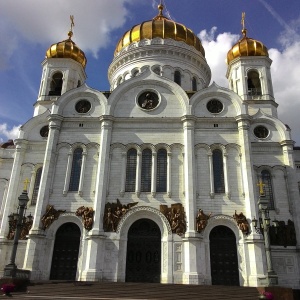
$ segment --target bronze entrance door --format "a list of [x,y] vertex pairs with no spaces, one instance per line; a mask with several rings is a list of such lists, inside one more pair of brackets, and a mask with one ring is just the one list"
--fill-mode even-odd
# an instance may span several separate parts
[[147,219],[141,219],[133,223],[128,232],[127,252],[126,265],[126,282],[153,282],[160,283],[161,265],[161,233],[157,224],[151,220]]
[[211,267],[212,285],[223,285],[238,286],[240,285],[239,280],[238,262],[237,255],[237,248],[235,235],[232,230],[225,226],[218,226],[213,228],[210,234],[210,257]]
[[79,250],[81,233],[79,228],[76,224],[72,223],[65,223],[57,230],[53,252],[51,269],[50,276],[50,280],[75,280],[76,278],[77,266]]

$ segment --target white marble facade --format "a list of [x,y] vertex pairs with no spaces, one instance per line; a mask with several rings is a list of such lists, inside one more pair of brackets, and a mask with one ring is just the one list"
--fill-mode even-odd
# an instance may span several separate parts
[[[0,217],[1,221],[0,238],[0,271],[8,261],[13,241],[7,239],[9,228],[8,215],[17,209],[17,199],[23,188],[23,182],[27,177],[30,181],[28,192],[29,200],[27,212],[34,216],[32,227],[26,240],[20,241],[17,258],[17,266],[31,271],[31,278],[35,280],[49,280],[56,232],[64,224],[70,222],[78,226],[81,233],[76,275],[76,280],[89,281],[125,281],[128,231],[138,219],[150,219],[156,223],[161,233],[160,283],[212,284],[210,252],[210,232],[218,226],[227,226],[233,233],[236,240],[239,284],[243,286],[260,286],[267,274],[265,251],[262,236],[256,233],[250,221],[258,215],[257,201],[259,196],[257,184],[262,172],[266,170],[271,177],[273,201],[270,217],[282,221],[292,220],[295,225],[297,242],[300,241],[299,183],[300,179],[300,150],[294,147],[289,128],[277,118],[277,106],[273,93],[270,70],[271,60],[266,56],[240,57],[229,63],[227,73],[229,88],[210,83],[211,73],[204,56],[190,45],[173,40],[155,38],[132,43],[117,53],[109,69],[110,92],[103,93],[86,86],[84,66],[72,58],[46,58],[44,62],[40,90],[32,118],[21,127],[19,137],[12,146],[0,148]],[[300,263],[299,246],[271,246],[274,268],[278,275],[280,285],[299,288]],[[184,236],[173,233],[168,219],[160,211],[160,205],[170,205],[181,203],[185,210],[186,230]],[[121,219],[114,231],[104,231],[105,203],[114,203],[118,200],[125,205],[137,202]],[[160,149],[166,150],[166,187],[162,192],[157,189],[157,156]],[[151,185],[147,191],[142,191],[142,154],[145,149],[151,150]],[[134,188],[130,193],[126,187],[129,149],[136,149],[136,168]],[[70,190],[74,152],[77,148],[82,149],[79,182],[75,190]],[[85,230],[81,218],[74,214],[80,206],[91,207],[95,210],[92,230]],[[49,203],[59,210],[66,210],[47,229],[43,230],[41,220]],[[262,92],[258,97],[248,93],[247,75],[252,69],[259,74]],[[215,185],[214,150],[219,150],[221,155],[223,190],[219,191]],[[46,96],[51,88],[51,78],[58,72],[63,73],[61,95]],[[139,97],[147,92],[157,95],[158,102],[154,108],[146,109],[140,105]],[[205,229],[200,234],[196,230],[196,216],[199,208],[211,216]],[[233,217],[234,212],[245,214],[250,226],[250,233],[246,235],[239,229]],[[219,112],[210,112],[207,105],[213,98],[223,104]],[[75,105],[83,99],[91,104],[87,112],[78,112]],[[43,167],[36,200],[33,200],[37,171]],[[268,132],[267,137],[259,138],[254,129],[259,126],[266,128]],[[177,70],[182,77],[180,84],[174,83],[174,75]],[[48,136],[41,136],[41,128],[49,126]]]

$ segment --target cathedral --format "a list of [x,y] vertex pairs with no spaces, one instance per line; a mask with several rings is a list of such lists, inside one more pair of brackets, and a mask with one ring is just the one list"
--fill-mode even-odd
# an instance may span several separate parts
[[227,53],[227,88],[211,81],[211,71],[205,57],[205,50],[196,34],[184,25],[165,17],[164,8],[160,3],[157,14],[153,19],[134,26],[121,37],[116,47],[108,72],[110,91],[100,91],[90,88],[86,83],[86,55],[72,40],[72,24],[67,39],[50,46],[42,63],[40,89],[34,106],[33,117],[21,127],[17,139],[0,145],[0,273],[2,277],[12,251],[18,207],[18,198],[22,193],[28,197],[16,258],[17,268],[30,271],[30,280],[58,280],[132,282],[152,282],[182,284],[253,286],[277,285],[300,289],[300,208],[299,204],[300,162],[300,148],[294,146],[290,128],[278,119],[276,101],[273,92],[271,70],[272,61],[264,44],[248,36],[243,17],[242,37]]

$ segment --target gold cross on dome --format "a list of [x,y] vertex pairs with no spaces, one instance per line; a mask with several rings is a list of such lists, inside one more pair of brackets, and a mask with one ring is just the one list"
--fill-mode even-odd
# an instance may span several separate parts
[[23,191],[26,191],[27,193],[28,187],[28,186],[30,182],[28,179],[29,178],[26,178],[23,183],[24,183],[24,186]]
[[264,189],[263,189],[265,185],[263,182],[261,178],[260,179],[259,184],[256,185],[259,186],[259,191],[260,195],[264,195]]
[[73,26],[75,26],[74,21],[74,16],[72,15],[70,15],[71,24],[71,28],[70,31],[73,31]]
[[242,30],[246,29],[245,28],[245,12],[242,12],[242,18],[241,22],[242,26]]

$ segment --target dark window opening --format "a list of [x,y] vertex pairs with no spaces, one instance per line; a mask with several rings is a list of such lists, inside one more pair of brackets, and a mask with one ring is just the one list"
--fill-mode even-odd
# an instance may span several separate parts
[[167,151],[164,149],[160,149],[157,154],[157,174],[156,191],[159,192],[166,192],[167,190]]
[[174,76],[174,82],[181,86],[181,73],[179,71],[175,71]]
[[261,178],[264,185],[263,187],[264,191],[265,199],[268,200],[268,209],[275,209],[274,205],[273,192],[272,186],[271,175],[269,171],[265,170],[264,169],[261,173]]
[[249,71],[247,75],[248,79],[247,78],[248,90],[248,95],[255,96],[257,96],[262,95],[261,86],[261,84],[258,72],[256,71]]
[[82,157],[83,149],[81,148],[77,148],[74,150],[73,157],[71,174],[70,178],[69,191],[78,191],[79,186],[80,178],[82,163]]
[[145,149],[142,153],[142,161],[141,180],[141,191],[144,192],[151,192],[151,181],[152,161],[152,151],[149,149]]
[[223,162],[223,158],[222,151],[218,149],[217,149],[213,151],[213,161],[214,181],[214,187],[215,193],[225,193],[224,177]]
[[33,191],[31,202],[31,205],[35,205],[37,201],[37,198],[40,185],[41,178],[42,172],[42,167],[40,168],[36,171],[36,175],[35,180]]
[[52,78],[50,85],[50,89],[49,94],[51,96],[59,96],[61,95],[63,80],[62,81],[63,75],[63,74],[59,72],[60,73],[55,73]]
[[136,149],[130,149],[127,153],[127,157],[126,176],[125,191],[128,192],[133,192],[135,191],[136,179],[136,175],[137,157],[137,153]]

